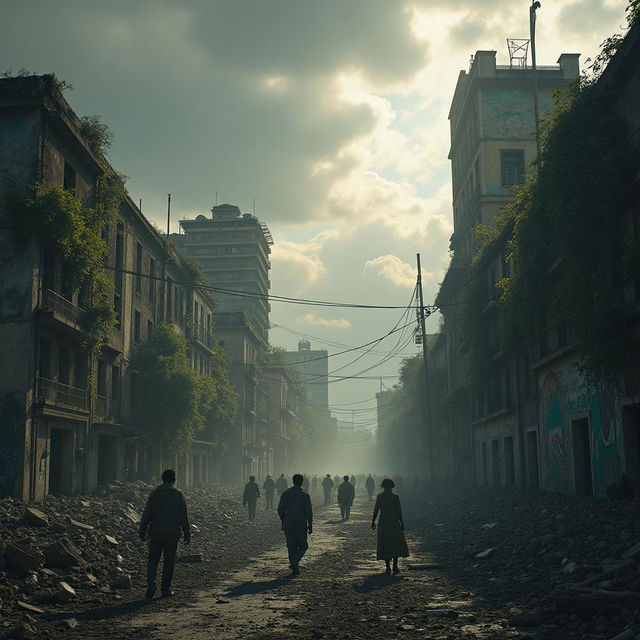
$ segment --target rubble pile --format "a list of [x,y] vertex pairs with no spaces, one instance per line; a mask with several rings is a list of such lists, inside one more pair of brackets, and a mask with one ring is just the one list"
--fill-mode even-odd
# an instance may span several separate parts
[[[101,487],[91,496],[48,496],[40,503],[31,505],[9,498],[0,499],[0,605],[3,615],[0,625],[0,638],[46,637],[51,625],[46,622],[55,620],[55,630],[75,628],[78,624],[74,617],[62,618],[65,612],[82,611],[121,599],[124,592],[134,586],[143,589],[147,547],[139,540],[138,531],[140,516],[152,486],[143,482],[110,484]],[[179,562],[198,562],[213,544],[224,547],[224,537],[239,518],[241,507],[235,492],[224,488],[190,490],[187,495],[193,536],[192,548],[181,551]]]
[[409,526],[422,534],[428,551],[461,582],[487,601],[512,603],[507,615],[511,627],[554,626],[582,632],[581,637],[614,637],[619,634],[632,640],[640,630],[640,501],[583,498],[546,493],[527,493],[514,490],[450,490],[432,493],[426,498],[408,497],[405,516]]

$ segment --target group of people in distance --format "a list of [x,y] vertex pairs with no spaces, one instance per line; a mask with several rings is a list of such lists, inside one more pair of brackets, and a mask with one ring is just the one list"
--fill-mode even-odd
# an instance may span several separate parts
[[[139,533],[142,540],[149,539],[146,598],[153,598],[156,591],[156,580],[159,561],[163,557],[161,588],[162,597],[172,596],[171,584],[173,575],[178,541],[182,537],[186,546],[191,542],[191,531],[185,498],[182,492],[175,487],[176,473],[168,468],[162,475],[163,484],[151,491],[141,518]],[[293,486],[289,487],[286,479],[282,473],[275,482],[268,474],[263,484],[267,510],[273,506],[275,494],[279,495],[277,510],[286,540],[290,569],[294,577],[300,574],[300,562],[308,548],[308,536],[313,532],[313,512],[310,494],[302,474],[293,474]],[[399,496],[392,491],[396,484],[392,478],[384,478],[380,485],[383,491],[376,496],[371,525],[372,530],[377,530],[377,559],[385,561],[387,574],[400,572],[398,561],[399,557],[408,557],[409,553],[404,533],[404,524]],[[316,482],[316,489],[322,486],[325,506],[330,506],[332,493],[337,483],[336,493],[343,523],[348,520],[355,495],[354,477],[344,476],[341,484],[327,474],[323,480]],[[251,476],[243,491],[243,505],[248,507],[249,520],[255,520],[257,501],[261,494],[255,476]],[[374,478],[369,474],[364,483],[369,499],[372,499],[375,486]]]

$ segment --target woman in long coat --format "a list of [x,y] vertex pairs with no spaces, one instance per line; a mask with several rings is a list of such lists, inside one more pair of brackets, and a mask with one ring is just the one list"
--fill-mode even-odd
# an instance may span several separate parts
[[386,561],[386,575],[391,573],[391,561],[393,558],[393,574],[399,574],[398,557],[408,557],[409,553],[404,534],[404,526],[399,496],[391,492],[395,484],[393,480],[386,478],[380,483],[384,491],[377,495],[372,520],[372,529],[376,530],[376,518],[380,513],[377,536],[377,559]]

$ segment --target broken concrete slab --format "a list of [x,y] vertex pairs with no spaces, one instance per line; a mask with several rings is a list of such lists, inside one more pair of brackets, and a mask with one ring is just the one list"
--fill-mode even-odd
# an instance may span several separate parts
[[44,553],[46,558],[46,566],[49,568],[56,568],[65,569],[76,566],[84,568],[88,566],[82,557],[79,549],[67,538],[63,538],[44,549]]
[[36,548],[9,542],[6,546],[4,555],[10,568],[20,572],[23,572],[35,569],[46,559]]
[[49,520],[47,515],[43,512],[39,510],[29,506],[25,506],[25,510],[24,515],[25,519],[31,526],[40,527],[45,527],[49,526]]
[[15,603],[17,607],[30,613],[43,614],[44,610],[29,603],[19,600]]

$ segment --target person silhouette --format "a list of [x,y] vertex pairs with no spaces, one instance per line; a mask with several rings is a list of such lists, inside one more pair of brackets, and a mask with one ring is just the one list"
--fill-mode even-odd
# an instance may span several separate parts
[[409,553],[404,534],[404,525],[399,496],[391,492],[395,485],[394,481],[386,477],[380,484],[384,491],[377,495],[372,520],[371,529],[376,530],[376,519],[380,513],[377,535],[377,559],[386,561],[386,575],[391,573],[391,560],[393,560],[393,572],[396,576],[400,571],[398,564],[398,557],[408,557]]

